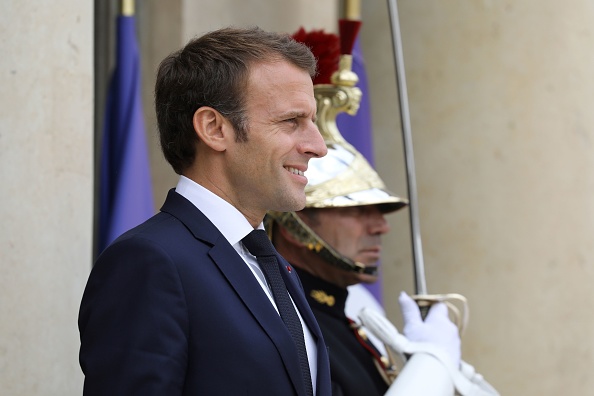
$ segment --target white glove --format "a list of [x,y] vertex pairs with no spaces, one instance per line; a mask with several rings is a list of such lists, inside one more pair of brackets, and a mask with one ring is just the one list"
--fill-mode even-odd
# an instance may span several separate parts
[[[399,298],[405,320],[405,326],[409,325],[413,329],[412,336],[420,336],[419,340],[414,342],[403,336],[385,316],[368,308],[363,308],[359,314],[359,318],[365,327],[382,341],[389,348],[401,356],[404,362],[404,356],[412,356],[385,395],[438,395],[451,394],[451,382],[459,394],[465,396],[499,396],[498,392],[469,364],[460,360],[460,340],[457,328],[448,318],[447,312],[443,312],[441,308],[434,310],[439,304],[434,305],[427,316],[426,321],[422,322],[420,312],[417,305],[407,294]],[[458,357],[454,367],[452,354]],[[434,362],[441,362],[437,366]],[[447,372],[446,378],[442,375]],[[432,381],[425,380],[430,377]],[[430,319],[431,324],[427,324]]]
[[423,342],[432,344],[441,348],[446,353],[454,367],[459,367],[461,359],[461,341],[457,326],[449,319],[447,306],[443,303],[436,303],[432,305],[424,321],[423,320],[417,303],[403,291],[399,297],[399,301],[401,308],[404,324],[403,332],[407,339],[414,342]]

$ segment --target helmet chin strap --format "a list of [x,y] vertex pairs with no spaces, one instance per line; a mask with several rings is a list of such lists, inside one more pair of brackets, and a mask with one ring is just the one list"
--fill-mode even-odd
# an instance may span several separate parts
[[378,271],[378,266],[366,266],[359,262],[354,261],[342,255],[323,240],[306,224],[301,219],[295,212],[271,212],[267,214],[272,219],[284,227],[294,237],[301,242],[305,244],[307,248],[317,254],[327,262],[341,269],[362,274],[376,275]]

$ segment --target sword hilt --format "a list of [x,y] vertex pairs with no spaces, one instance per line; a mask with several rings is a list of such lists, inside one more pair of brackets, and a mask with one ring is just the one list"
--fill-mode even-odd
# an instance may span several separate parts
[[464,333],[469,319],[469,309],[467,299],[462,295],[454,293],[447,294],[428,294],[420,295],[420,294],[411,296],[411,298],[417,302],[423,319],[425,319],[432,305],[439,302],[443,302],[447,307],[453,322],[458,328],[460,336]]
[[420,311],[422,319],[425,320],[426,317],[433,303],[425,300],[418,300],[416,301]]

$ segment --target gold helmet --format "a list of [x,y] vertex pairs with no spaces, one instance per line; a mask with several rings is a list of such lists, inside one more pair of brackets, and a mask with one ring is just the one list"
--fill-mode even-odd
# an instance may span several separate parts
[[[408,201],[391,193],[363,155],[344,139],[336,126],[336,116],[343,111],[353,116],[357,113],[362,95],[361,90],[357,87],[358,77],[352,70],[352,56],[350,52],[341,54],[338,48],[338,36],[315,30],[309,34],[301,28],[293,37],[309,46],[317,57],[320,70],[318,79],[314,81],[314,91],[317,107],[317,125],[328,149],[327,156],[311,159],[305,175],[309,181],[305,189],[306,199],[306,208],[333,208],[372,205],[377,205],[383,213],[390,213],[407,205]],[[266,220],[266,227],[271,234],[274,222],[278,222],[295,237],[330,263],[344,269],[362,273],[376,273],[377,267],[368,267],[343,256],[319,237],[295,212],[283,212],[269,211]],[[327,82],[319,80],[330,74],[322,68],[327,64],[335,70]],[[318,51],[316,46],[323,45],[323,51]],[[336,62],[328,61],[334,54]],[[336,49],[331,51],[333,44]]]

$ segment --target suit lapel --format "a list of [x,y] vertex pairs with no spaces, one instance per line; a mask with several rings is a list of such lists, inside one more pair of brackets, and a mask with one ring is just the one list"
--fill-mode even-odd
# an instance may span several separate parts
[[[174,216],[185,225],[196,238],[211,246],[209,254],[214,264],[218,266],[231,286],[235,291],[275,345],[285,365],[286,369],[298,394],[305,394],[305,389],[301,377],[297,352],[289,332],[252,273],[243,260],[215,226],[192,203],[171,189],[161,210]],[[289,290],[292,296],[298,295],[295,288],[296,283],[292,282]],[[303,313],[302,300],[307,304],[301,292],[298,308]],[[311,328],[310,318],[305,319],[307,324]],[[310,311],[308,316],[313,316]]]
[[293,383],[299,394],[305,394],[305,389],[300,374],[299,361],[296,348],[290,334],[282,320],[257,281],[243,260],[239,257],[234,249],[225,247],[229,245],[225,239],[223,243],[218,243],[211,249],[210,254],[214,261],[219,267],[229,282],[236,291],[254,317],[272,340],[283,360],[287,371]]

